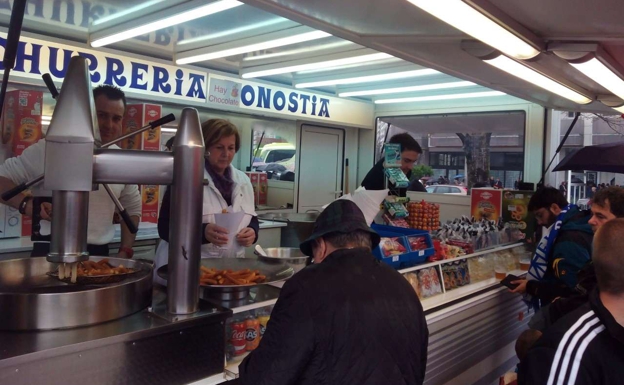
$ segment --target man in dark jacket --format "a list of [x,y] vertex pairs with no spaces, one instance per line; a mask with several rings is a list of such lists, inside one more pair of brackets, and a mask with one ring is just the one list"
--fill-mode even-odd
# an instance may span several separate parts
[[[596,287],[597,283],[594,266],[591,260],[581,269],[577,275],[577,284],[575,288],[576,293],[568,298],[563,298],[553,302],[548,308],[547,322],[547,326],[552,324],[564,316],[587,302],[589,293]],[[597,192],[591,207],[592,216],[588,223],[592,226],[592,230],[595,232],[603,225],[609,221],[616,218],[624,218],[624,189],[617,187],[608,187]]]
[[[412,173],[412,169],[422,153],[422,148],[414,138],[407,133],[394,135],[387,143],[401,144],[401,169],[408,179],[411,179]],[[384,158],[383,158],[367,173],[361,185],[368,190],[385,190]],[[418,179],[414,179],[406,190],[410,191],[427,192],[425,188]],[[391,191],[394,187],[389,184]]]
[[328,206],[317,219],[312,236],[300,245],[301,251],[313,257],[314,264],[305,268],[285,283],[259,346],[239,366],[239,379],[241,384],[268,385],[283,385],[288,384],[363,385],[372,384],[413,385],[423,383],[427,357],[428,331],[422,307],[414,291],[404,277],[388,266],[376,260],[370,250],[379,244],[379,235],[368,227],[361,211],[352,201],[338,200]]
[[624,268],[621,256],[624,245],[624,219],[618,218],[604,224],[595,235],[593,259],[599,288],[591,293],[588,302],[567,315],[546,331],[543,335],[529,351],[519,367],[519,385],[561,384],[572,385],[619,384],[623,383],[624,373]]
[[556,297],[567,297],[573,294],[577,281],[577,273],[591,258],[591,251],[593,235],[591,227],[588,223],[590,216],[588,212],[579,211],[577,207],[569,204],[565,198],[556,188],[546,187],[537,191],[532,197],[527,208],[532,212],[537,220],[538,224],[549,229],[548,235],[543,238],[538,245],[538,249],[532,262],[529,274],[534,279],[513,281],[519,285],[513,292],[530,295],[534,299],[539,299],[542,306],[551,303]]

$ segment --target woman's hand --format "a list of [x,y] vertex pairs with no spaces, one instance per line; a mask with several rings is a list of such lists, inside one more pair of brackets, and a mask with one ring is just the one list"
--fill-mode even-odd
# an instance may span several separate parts
[[252,228],[248,227],[247,227],[243,229],[238,233],[236,238],[238,242],[241,246],[248,247],[252,245],[255,239],[255,232]]
[[227,244],[229,239],[228,236],[228,232],[225,228],[218,226],[215,224],[207,224],[204,235],[209,242],[217,246],[223,246]]

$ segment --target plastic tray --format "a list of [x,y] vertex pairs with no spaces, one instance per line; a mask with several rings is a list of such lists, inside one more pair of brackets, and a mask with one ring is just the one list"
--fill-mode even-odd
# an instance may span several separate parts
[[[397,269],[409,267],[426,262],[427,258],[435,253],[429,232],[420,230],[374,224],[371,226],[381,237],[394,238],[400,238],[401,242],[405,245],[408,251],[407,253],[385,257],[380,246],[376,247],[372,253],[381,261]],[[407,237],[416,236],[425,238],[428,248],[423,250],[411,251]]]

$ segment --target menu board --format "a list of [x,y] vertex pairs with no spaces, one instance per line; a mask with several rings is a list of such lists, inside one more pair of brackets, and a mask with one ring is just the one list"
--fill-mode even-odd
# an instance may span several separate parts
[[471,194],[471,215],[477,220],[485,219],[498,221],[502,214],[502,198],[503,192],[502,190],[473,188]]
[[521,240],[529,240],[532,238],[535,231],[535,221],[533,215],[528,210],[528,204],[534,192],[528,191],[505,191],[503,194],[503,219],[509,228],[520,231],[516,237],[520,239],[513,239],[514,241]]

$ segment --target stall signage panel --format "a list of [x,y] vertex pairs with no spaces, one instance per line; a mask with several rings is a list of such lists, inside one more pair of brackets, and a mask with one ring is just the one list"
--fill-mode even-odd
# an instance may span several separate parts
[[359,125],[368,127],[372,126],[374,109],[371,104],[306,92],[298,90],[252,82],[210,74],[208,89],[208,104],[217,107],[238,107],[245,110],[252,110],[296,117]]
[[[25,37],[21,37],[18,49],[15,66],[11,73],[14,76],[40,80],[42,74],[49,73],[55,81],[63,81],[71,57],[79,55],[88,59],[91,81],[96,84],[109,84],[114,85],[127,92],[171,99],[199,102],[205,102],[207,77],[205,73],[168,65],[114,55],[86,49],[75,48],[60,44]],[[4,56],[4,48],[6,44],[6,33],[0,33],[0,56]],[[0,63],[0,70],[4,69]]]

